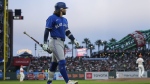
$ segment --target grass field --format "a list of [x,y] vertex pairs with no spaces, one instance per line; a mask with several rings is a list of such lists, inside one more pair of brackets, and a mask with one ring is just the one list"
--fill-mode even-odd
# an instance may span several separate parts
[[[132,80],[134,81],[122,80],[117,80],[114,79],[115,81],[112,80],[112,81],[103,80],[105,81],[101,80],[103,81],[99,80],[79,80],[78,84],[150,84],[150,80],[141,80],[141,79],[137,81],[135,80],[136,81]],[[14,81],[13,80],[7,81],[9,80],[3,81],[1,79],[0,84],[46,84],[46,80],[25,80],[24,82]],[[53,84],[65,84],[65,82],[64,81],[56,80],[58,81],[55,80],[54,79]]]

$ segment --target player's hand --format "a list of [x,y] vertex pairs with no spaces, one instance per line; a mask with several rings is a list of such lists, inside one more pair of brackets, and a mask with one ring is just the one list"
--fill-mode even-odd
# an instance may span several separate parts
[[43,44],[42,47],[44,51],[50,50],[49,49],[49,48],[47,44]]
[[75,45],[78,47],[80,46],[79,42],[76,40],[74,40]]

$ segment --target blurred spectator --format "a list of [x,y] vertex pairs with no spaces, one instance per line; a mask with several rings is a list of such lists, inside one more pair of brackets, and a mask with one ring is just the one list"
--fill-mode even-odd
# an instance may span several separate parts
[[[81,58],[75,57],[76,58],[68,57],[66,59],[66,68],[68,72],[73,72],[86,71],[86,72],[90,71],[94,72],[95,70],[95,72],[99,71],[97,72],[104,71],[138,71],[137,66],[135,62],[137,58],[137,56],[133,54],[130,54],[118,55],[111,54],[107,56],[95,56],[95,58],[109,58],[106,60],[82,60],[82,58],[91,58],[87,56],[85,57],[79,57]],[[43,56],[39,57],[34,57],[32,58],[29,70],[29,72],[40,72],[44,71],[46,72],[50,65],[51,59],[51,57]],[[143,55],[143,59],[145,60],[145,66],[144,66],[146,71],[149,70],[150,70],[150,56],[148,55]],[[93,56],[92,58],[94,58]]]

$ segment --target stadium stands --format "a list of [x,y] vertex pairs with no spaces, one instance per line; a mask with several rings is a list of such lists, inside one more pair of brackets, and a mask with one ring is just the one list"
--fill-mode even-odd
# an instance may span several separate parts
[[[111,54],[113,55],[107,56],[103,56],[99,58],[107,58],[107,60],[85,60],[81,59],[86,57],[74,57],[76,58],[68,57],[66,59],[67,63],[66,68],[68,72],[72,72],[85,71],[93,71],[91,72],[98,71],[136,71],[138,70],[136,62],[135,62],[137,58],[137,56],[133,54],[118,56]],[[48,67],[49,68],[51,60],[51,57],[43,56],[39,57],[32,57],[31,63],[28,71],[31,72],[36,72],[47,71]],[[150,70],[150,56],[148,55],[143,55],[143,57],[145,61],[145,71]],[[90,58],[88,57],[87,57],[85,58]],[[97,58],[96,56],[95,58]]]

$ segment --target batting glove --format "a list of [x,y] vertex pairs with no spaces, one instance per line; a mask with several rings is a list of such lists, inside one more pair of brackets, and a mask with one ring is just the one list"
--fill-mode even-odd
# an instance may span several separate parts
[[78,47],[80,46],[78,41],[76,40],[74,40],[75,45]]
[[47,44],[43,44],[42,47],[44,51],[47,51],[49,49]]

